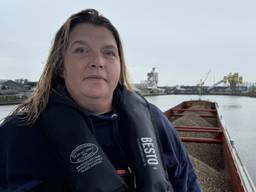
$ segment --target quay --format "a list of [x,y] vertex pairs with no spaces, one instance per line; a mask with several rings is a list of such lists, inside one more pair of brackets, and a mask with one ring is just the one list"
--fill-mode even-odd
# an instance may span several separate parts
[[26,99],[27,99],[27,96],[26,96],[22,94],[17,94],[13,95],[0,95],[0,105],[15,105],[20,103]]

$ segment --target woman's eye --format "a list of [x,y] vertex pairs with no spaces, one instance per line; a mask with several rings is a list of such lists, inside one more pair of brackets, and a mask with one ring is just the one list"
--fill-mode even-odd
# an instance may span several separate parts
[[74,53],[83,54],[83,53],[87,53],[89,51],[87,49],[80,47],[74,49]]
[[116,55],[114,51],[105,51],[105,54],[109,56],[115,56]]

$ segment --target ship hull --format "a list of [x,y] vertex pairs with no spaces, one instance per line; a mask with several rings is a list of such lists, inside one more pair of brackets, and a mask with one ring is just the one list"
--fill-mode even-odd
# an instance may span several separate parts
[[190,159],[194,167],[203,191],[233,191],[231,192],[256,191],[247,172],[243,168],[241,170],[242,164],[233,145],[233,141],[230,138],[223,124],[222,116],[219,112],[217,103],[203,100],[197,100],[193,101],[185,101],[165,112],[166,117],[172,122],[185,147],[189,154]]

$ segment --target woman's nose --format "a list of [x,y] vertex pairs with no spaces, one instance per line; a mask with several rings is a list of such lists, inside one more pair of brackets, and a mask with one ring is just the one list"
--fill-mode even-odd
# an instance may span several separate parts
[[104,67],[104,60],[100,54],[95,54],[92,59],[90,65],[91,68],[99,68],[103,69]]

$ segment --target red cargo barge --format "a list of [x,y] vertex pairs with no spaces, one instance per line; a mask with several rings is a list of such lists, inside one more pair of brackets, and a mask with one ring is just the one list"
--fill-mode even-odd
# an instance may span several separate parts
[[220,114],[217,103],[203,100],[196,100],[192,101],[186,101],[166,111],[165,114],[175,127],[177,132],[189,154],[189,156],[196,171],[203,192],[225,191],[240,192],[250,192],[256,191],[253,183],[246,169],[243,165],[239,157],[233,142],[230,138],[227,131],[224,127],[224,123]]

